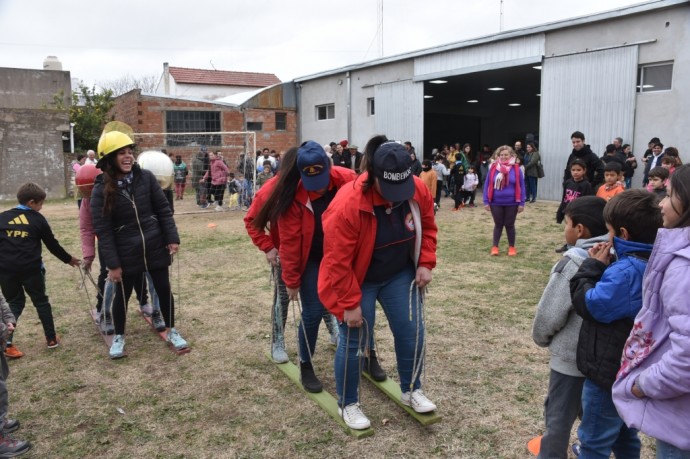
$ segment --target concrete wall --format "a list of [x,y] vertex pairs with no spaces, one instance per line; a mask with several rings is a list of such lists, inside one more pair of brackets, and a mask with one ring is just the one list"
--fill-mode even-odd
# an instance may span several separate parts
[[[209,85],[203,84],[189,84],[177,83],[171,75],[170,82],[170,96],[192,98],[197,98],[209,100],[213,100],[239,93],[246,92],[258,89],[258,87],[244,86]],[[165,89],[162,81],[157,88],[156,94],[164,95]]]
[[[690,161],[690,154],[685,146],[690,143],[690,132],[687,128],[690,117],[690,109],[687,103],[690,97],[690,49],[687,45],[690,41],[690,9],[686,4],[672,8],[645,13],[640,15],[613,19],[604,23],[585,24],[576,28],[548,32],[546,42],[546,55],[557,55],[649,40],[656,40],[652,43],[639,45],[639,65],[667,61],[674,61],[672,90],[637,94],[636,101],[634,135],[632,139],[624,139],[624,143],[631,143],[635,154],[639,159],[647,148],[647,142],[653,137],[659,137],[665,145],[678,147],[684,162]],[[643,177],[639,168],[633,179],[633,186],[640,186]],[[570,139],[564,138],[563,143],[564,151],[569,152],[571,148]],[[606,145],[592,145],[593,151],[603,151]],[[620,134],[611,132],[611,140]]]
[[70,72],[22,69],[0,68],[0,200],[8,199],[16,200],[16,192],[20,185],[28,181],[33,181],[45,188],[49,198],[63,198],[69,186],[68,159],[63,152],[62,134],[69,131],[69,120],[67,111],[59,112],[51,108],[54,96],[62,90],[64,106],[69,107],[71,101]]
[[26,69],[0,68],[0,108],[29,109],[44,109],[53,107],[53,97],[63,90],[63,104],[68,107],[71,101],[71,86],[70,73],[66,71],[50,71]]
[[66,173],[66,159],[63,153],[62,128],[66,126],[69,131],[67,113],[52,110],[14,109],[1,109],[0,114],[0,200],[16,200],[16,192],[20,185],[29,181],[37,183],[44,188],[49,198],[61,198],[66,196],[69,177]]
[[[348,139],[350,143],[357,145],[362,152],[365,144],[372,136],[380,133],[376,132],[375,116],[369,116],[367,110],[367,99],[374,97],[375,85],[411,79],[413,75],[413,59],[352,71],[349,76],[351,113],[351,138],[348,138],[348,121],[347,117],[348,93],[348,74],[343,73],[300,83],[300,105],[301,141],[312,139],[322,144]],[[316,121],[316,106],[335,102],[335,119]]]

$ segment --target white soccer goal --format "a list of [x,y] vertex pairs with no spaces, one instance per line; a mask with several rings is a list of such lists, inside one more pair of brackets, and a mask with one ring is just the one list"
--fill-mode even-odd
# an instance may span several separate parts
[[250,178],[253,185],[256,181],[256,132],[250,131],[220,131],[214,132],[147,133],[134,133],[138,153],[148,150],[155,150],[159,151],[165,149],[167,153],[174,157],[180,155],[188,167],[191,175],[193,160],[203,145],[212,152],[220,151],[231,172],[239,173],[240,156],[244,154],[245,161],[251,161],[253,173]]

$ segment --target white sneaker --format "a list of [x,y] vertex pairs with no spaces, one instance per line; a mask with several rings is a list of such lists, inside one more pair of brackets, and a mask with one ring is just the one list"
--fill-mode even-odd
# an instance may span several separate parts
[[415,412],[420,413],[426,413],[434,411],[437,408],[435,404],[426,397],[421,390],[422,389],[418,389],[413,391],[410,396],[410,392],[406,392],[402,394],[401,399],[402,404],[411,407]]
[[216,205],[215,210],[216,211],[222,211],[220,212],[224,211],[223,207]]
[[338,412],[348,427],[355,430],[363,430],[369,428],[371,424],[368,418],[364,414],[361,409],[359,403],[354,403],[344,407],[344,409],[338,408]]

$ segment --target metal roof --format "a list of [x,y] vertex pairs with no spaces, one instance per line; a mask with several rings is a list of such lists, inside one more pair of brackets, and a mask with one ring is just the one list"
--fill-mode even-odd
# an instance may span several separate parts
[[654,0],[600,13],[571,18],[479,37],[472,39],[440,45],[350,65],[293,79],[297,83],[354,70],[370,67],[437,53],[498,41],[511,39],[519,37],[578,26],[652,11],[659,10],[690,3],[690,0]]

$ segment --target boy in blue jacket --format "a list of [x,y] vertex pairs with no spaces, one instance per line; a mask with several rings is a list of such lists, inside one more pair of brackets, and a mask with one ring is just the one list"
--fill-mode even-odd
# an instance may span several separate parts
[[608,235],[603,213],[606,201],[595,196],[584,196],[568,204],[565,210],[565,223],[564,236],[569,249],[552,269],[548,283],[537,306],[532,331],[533,340],[540,347],[549,347],[551,354],[548,392],[544,404],[545,431],[541,438],[538,459],[567,459],[570,438],[573,425],[581,410],[581,395],[585,378],[578,369],[576,363],[577,342],[582,320],[576,313],[572,305],[570,290],[570,281],[581,265],[588,257],[588,250],[598,243],[608,241]]
[[[604,217],[611,241],[598,244],[589,250],[589,258],[584,261],[570,283],[573,306],[583,320],[579,336],[577,354],[577,366],[586,378],[583,388],[582,397],[583,417],[577,433],[580,441],[580,458],[609,458],[612,451],[617,458],[638,458],[640,454],[640,442],[637,430],[628,428],[618,414],[612,400],[612,386],[619,368],[623,349],[635,318],[642,305],[642,280],[658,228],[662,226],[662,219],[656,196],[643,190],[628,190],[613,197],[604,208]],[[610,254],[613,247],[616,256]]]

